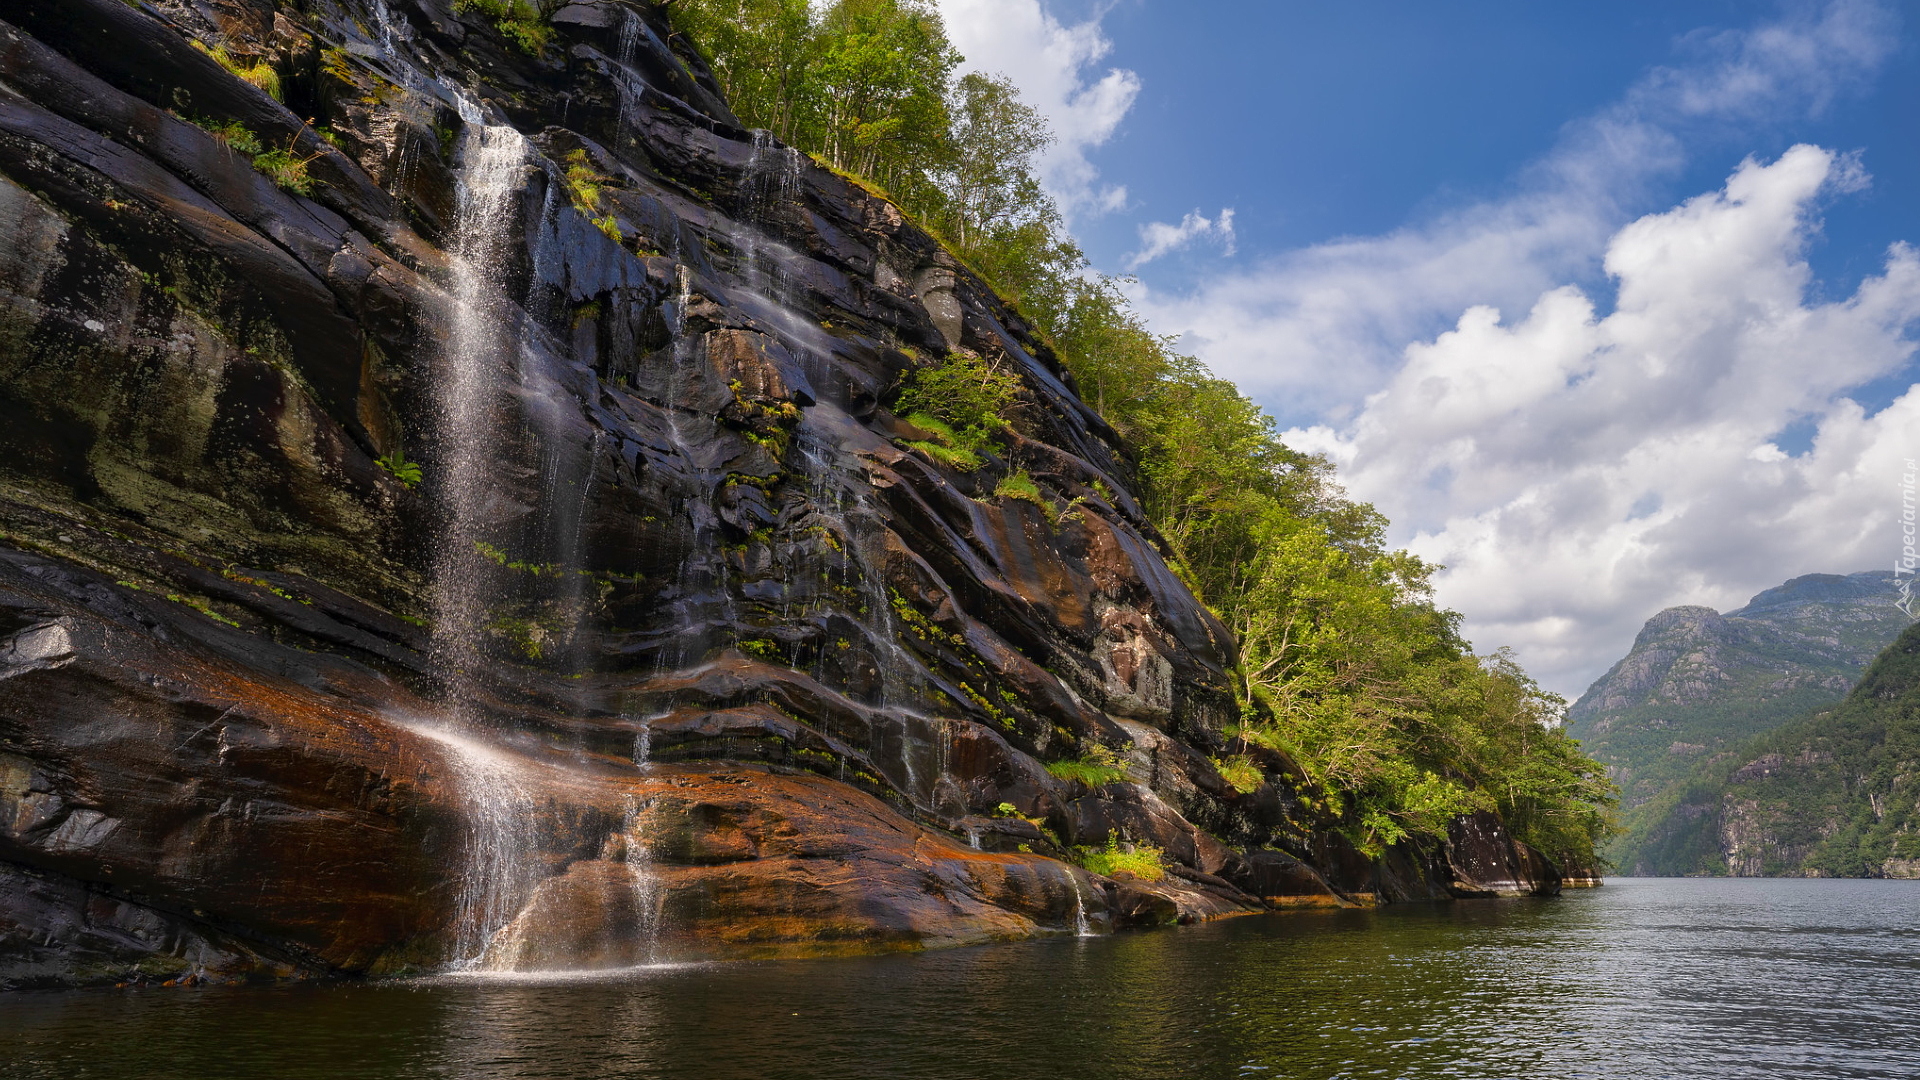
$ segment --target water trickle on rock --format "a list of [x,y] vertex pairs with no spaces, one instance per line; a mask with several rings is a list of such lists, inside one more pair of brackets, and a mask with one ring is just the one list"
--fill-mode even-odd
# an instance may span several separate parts
[[454,965],[465,970],[483,965],[492,937],[512,920],[531,887],[527,880],[529,807],[517,781],[514,758],[482,742],[469,679],[484,660],[484,628],[496,583],[478,545],[485,543],[487,507],[493,488],[496,401],[513,366],[511,320],[498,270],[512,240],[511,219],[529,150],[523,136],[509,125],[488,125],[479,106],[464,97],[457,99],[463,124],[456,175],[457,223],[449,253],[451,286],[442,369],[436,383],[438,423],[435,487],[444,524],[434,547],[431,659],[440,684],[442,716],[414,728],[446,749],[468,811],[468,849],[461,877]]
[[531,795],[526,773],[530,766],[518,756],[455,728],[444,716],[396,718],[396,723],[440,745],[452,770],[465,804],[468,832],[457,892],[458,909],[450,951],[450,968],[461,971],[486,970],[499,960],[495,943],[537,885],[538,869],[532,856],[536,843],[537,804]]

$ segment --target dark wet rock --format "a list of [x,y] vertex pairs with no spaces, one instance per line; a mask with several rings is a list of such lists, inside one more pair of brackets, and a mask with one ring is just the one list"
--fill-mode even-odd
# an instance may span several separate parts
[[[505,41],[483,12],[433,0],[270,2],[18,0],[0,18],[0,515],[0,981],[7,985],[404,972],[463,958],[511,966],[602,966],[655,958],[915,948],[1188,921],[1285,906],[1501,893],[1548,872],[1513,843],[1480,835],[1367,860],[1301,810],[1284,756],[1252,750],[1269,782],[1243,795],[1212,764],[1234,709],[1231,636],[1171,571],[1134,497],[1127,455],[1029,326],[886,201],[737,123],[701,62],[651,5],[581,0],[552,12],[552,39],[537,57]],[[903,375],[955,349],[987,356],[1022,375],[1013,429],[979,472],[957,473],[906,444],[924,436],[891,412]],[[527,140],[479,267],[499,293],[481,313],[461,298],[463,198],[482,130]],[[457,352],[476,319],[487,328],[484,476],[456,499],[444,404],[477,359]],[[1109,842],[1158,846],[1169,865],[1160,879],[1096,879],[1062,859]],[[278,187],[213,131],[232,123],[306,163],[308,188]],[[1129,759],[1129,779],[1092,790],[1045,768],[1100,747]],[[286,104],[227,73],[194,39],[275,68]],[[1034,477],[1046,507],[992,494],[1013,469]],[[577,166],[601,177],[592,206],[567,176]]]
[[1510,835],[1498,818],[1490,813],[1481,812],[1452,821],[1445,847],[1446,867],[1452,876],[1446,887],[1456,896],[1468,898],[1551,895],[1561,890],[1561,872],[1550,860]]

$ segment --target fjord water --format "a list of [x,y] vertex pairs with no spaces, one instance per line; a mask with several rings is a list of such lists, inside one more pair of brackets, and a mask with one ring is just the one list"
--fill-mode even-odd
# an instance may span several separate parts
[[593,978],[456,976],[410,983],[19,994],[0,1001],[0,1077],[64,1078],[151,1075],[394,1078],[948,1078],[1399,1077],[1912,1078],[1920,1061],[1920,881],[1624,880],[1554,898],[1243,918],[1190,929],[882,957],[661,967]]

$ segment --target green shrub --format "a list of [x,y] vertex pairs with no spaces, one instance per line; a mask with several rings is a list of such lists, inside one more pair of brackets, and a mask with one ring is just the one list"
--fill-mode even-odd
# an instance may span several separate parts
[[545,10],[531,0],[456,0],[453,9],[457,12],[477,10],[484,14],[504,36],[522,51],[536,57],[543,52],[550,40],[552,32]]
[[419,463],[406,460],[403,450],[396,450],[390,454],[376,459],[377,464],[409,489],[416,487],[423,480],[422,471]]
[[1264,772],[1247,757],[1243,755],[1237,755],[1226,759],[1213,758],[1213,763],[1229,786],[1241,794],[1249,794],[1257,790],[1265,781]]
[[1163,849],[1150,844],[1135,843],[1122,846],[1116,837],[1110,836],[1104,848],[1077,848],[1080,865],[1094,874],[1110,877],[1122,872],[1130,873],[1141,880],[1156,881],[1166,877]]
[[293,153],[290,143],[288,148],[278,148],[262,152],[253,157],[252,163],[255,170],[266,176],[282,189],[301,196],[312,196],[315,184],[306,171],[312,157],[302,158]]
[[1080,758],[1051,762],[1046,767],[1049,773],[1060,779],[1079,782],[1094,787],[1129,779],[1128,762],[1123,754],[1101,744],[1090,744]]
[[1044,510],[1051,510],[1037,485],[1024,470],[1019,470],[999,481],[995,489],[995,497],[1024,500]]
[[909,371],[896,402],[896,411],[911,418],[918,417],[938,422],[938,429],[912,419],[956,448],[976,453],[992,444],[1008,425],[1003,416],[1014,406],[1021,383],[1016,375],[970,353],[955,353],[940,363]]

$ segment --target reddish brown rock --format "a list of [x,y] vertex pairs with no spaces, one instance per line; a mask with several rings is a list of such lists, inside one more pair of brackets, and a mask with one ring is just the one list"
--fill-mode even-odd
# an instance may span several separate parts
[[[0,18],[0,602],[0,985],[421,970],[456,964],[603,966],[657,958],[916,948],[1208,918],[1335,897],[1409,899],[1545,880],[1517,846],[1479,838],[1363,860],[1301,810],[1283,754],[1257,753],[1266,781],[1250,794],[1228,788],[1212,761],[1233,718],[1230,635],[1168,568],[1118,441],[1028,325],[885,200],[738,125],[700,59],[650,5],[568,4],[542,56],[509,45],[483,11],[421,0],[365,2],[128,5],[117,0],[16,0]],[[1020,379],[1011,429],[970,472],[940,464],[892,412],[904,375],[957,349],[987,358]],[[455,245],[478,124],[521,132],[527,152],[486,226],[485,263]],[[1169,864],[1158,881],[1097,881],[1065,860],[1111,841],[1157,845]],[[232,144],[233,124],[308,161],[309,185],[273,183]],[[1130,760],[1130,779],[1093,790],[1047,770],[1100,747]],[[224,42],[278,71],[284,104],[231,74],[193,42]],[[482,398],[451,431],[446,396],[477,377]],[[482,316],[454,299],[478,276],[496,284]],[[1038,502],[994,495],[1016,470],[1035,479]],[[604,178],[591,208],[566,171],[583,164]],[[471,438],[482,458],[469,477],[449,443]],[[629,16],[650,31],[621,45]]]

